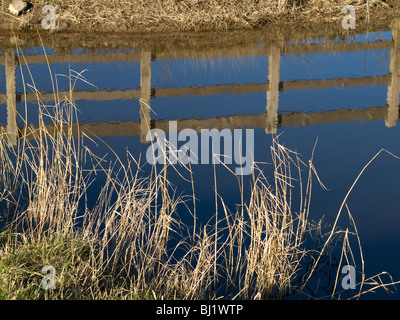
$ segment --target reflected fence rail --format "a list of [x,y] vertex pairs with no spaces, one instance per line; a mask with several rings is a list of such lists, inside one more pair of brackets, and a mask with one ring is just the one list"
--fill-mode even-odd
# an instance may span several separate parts
[[[196,130],[216,128],[220,130],[224,128],[232,129],[244,127],[257,128],[264,128],[267,133],[276,133],[278,126],[299,126],[331,123],[342,121],[369,120],[374,121],[384,119],[387,127],[395,126],[399,117],[400,71],[400,30],[396,28],[392,30],[392,41],[342,43],[332,42],[301,45],[295,44],[270,44],[269,46],[216,49],[204,51],[187,50],[154,53],[150,50],[122,52],[95,52],[71,54],[57,54],[25,56],[26,64],[43,63],[64,63],[127,61],[140,61],[140,88],[132,90],[118,90],[74,91],[73,96],[74,100],[82,100],[103,101],[119,99],[140,99],[140,121],[110,122],[100,122],[75,125],[76,129],[88,135],[115,136],[140,135],[141,142],[146,142],[146,134],[150,129],[159,128],[168,133],[168,120],[151,120],[151,98],[156,97],[165,97],[189,95],[198,96],[207,96],[226,93],[241,94],[259,92],[266,92],[266,113],[252,115],[237,115],[204,119],[177,119],[178,130],[189,128]],[[248,56],[268,56],[268,83],[251,83],[230,85],[196,86],[173,88],[152,88],[151,75],[152,60],[197,58],[244,57]],[[295,54],[317,52],[347,52],[363,50],[382,50],[390,48],[390,69],[388,75],[356,78],[337,78],[320,80],[280,81],[280,59],[282,54]],[[278,114],[279,90],[314,88],[328,88],[338,86],[353,87],[366,85],[387,85],[387,105],[366,108],[362,110],[346,109],[321,112],[303,113],[294,112]],[[35,93],[17,94],[15,73],[18,60],[13,49],[7,49],[4,55],[0,56],[0,64],[5,64],[6,84],[6,99],[1,98],[0,104],[7,103],[7,120],[6,131],[12,143],[16,144],[21,130],[17,125],[17,115],[16,106],[18,101],[34,102],[37,98]],[[54,101],[54,93],[39,93],[42,101]]]

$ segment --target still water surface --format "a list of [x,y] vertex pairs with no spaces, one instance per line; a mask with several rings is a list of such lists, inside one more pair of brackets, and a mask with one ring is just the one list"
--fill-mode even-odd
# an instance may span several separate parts
[[[149,146],[144,140],[146,130],[141,125],[140,98],[152,107],[147,120],[150,127],[168,129],[168,120],[176,120],[180,129],[227,129],[254,128],[254,156],[256,162],[268,162],[272,138],[277,134],[282,145],[301,153],[304,161],[310,157],[315,144],[314,164],[322,181],[329,190],[324,190],[315,184],[311,207],[310,218],[316,221],[324,217],[325,222],[332,224],[347,192],[362,168],[382,148],[400,156],[400,127],[397,123],[400,87],[400,53],[397,33],[389,30],[354,35],[344,40],[332,40],[308,38],[300,42],[288,40],[282,43],[270,44],[258,40],[239,48],[231,47],[198,51],[161,51],[151,48],[97,49],[77,48],[64,50],[51,47],[22,47],[37,88],[42,93],[43,99],[51,104],[52,86],[43,50],[48,54],[53,74],[57,74],[58,91],[69,90],[69,80],[64,76],[74,71],[82,74],[88,82],[78,81],[75,86],[75,98],[82,127],[98,135],[122,157],[127,149],[136,157],[144,156]],[[366,170],[347,201],[361,237],[367,276],[387,270],[395,280],[400,280],[400,213],[400,160],[383,153]],[[207,221],[215,211],[213,183],[213,165],[193,165],[199,220]],[[232,205],[240,201],[236,179],[221,166],[218,169],[218,191],[228,204]],[[4,58],[0,67],[0,125],[7,125],[6,83]],[[19,66],[16,70],[16,90],[17,112],[25,115],[24,87]],[[35,124],[37,113],[34,95],[26,96],[28,122]],[[191,194],[191,185],[171,174],[179,193]],[[381,290],[370,298],[400,298],[399,291],[388,296]],[[92,144],[93,151],[99,155],[108,151],[101,144]],[[339,226],[345,228],[350,226],[345,214],[339,221]],[[27,67],[23,63],[22,68],[27,84]],[[0,52],[3,57],[11,52],[9,48]],[[18,117],[17,126],[24,126],[22,120]],[[269,164],[263,167],[268,172]]]

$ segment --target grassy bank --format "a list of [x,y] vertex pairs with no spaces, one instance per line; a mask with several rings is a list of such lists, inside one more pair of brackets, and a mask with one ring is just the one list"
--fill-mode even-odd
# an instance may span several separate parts
[[263,27],[275,24],[310,23],[340,23],[344,16],[341,11],[344,6],[350,4],[354,5],[357,11],[357,20],[358,24],[399,17],[400,3],[396,0],[360,0],[356,1],[342,0],[237,0],[233,1],[223,0],[176,0],[94,1],[73,0],[68,2],[56,0],[49,2],[38,0],[32,0],[33,8],[30,12],[20,17],[14,17],[8,12],[9,0],[2,0],[0,7],[0,29],[41,29],[41,22],[44,16],[41,10],[44,5],[50,4],[56,9],[57,31],[123,31],[146,32],[184,31],[250,29]]
[[[366,278],[361,246],[351,249],[350,244],[359,243],[356,228],[340,230],[336,224],[325,230],[320,223],[312,223],[309,219],[312,186],[315,181],[315,169],[310,161],[303,163],[298,154],[287,149],[275,139],[271,146],[272,176],[267,179],[262,170],[256,170],[251,183],[245,185],[238,180],[238,187],[243,196],[248,190],[251,197],[239,199],[237,209],[232,212],[216,191],[215,197],[219,210],[210,222],[200,225],[196,219],[201,215],[188,200],[196,197],[195,193],[177,197],[175,188],[168,179],[168,172],[178,166],[152,167],[151,174],[143,175],[141,164],[128,152],[122,161],[110,148],[112,160],[100,158],[90,150],[90,139],[76,131],[77,112],[73,99],[73,86],[68,97],[59,97],[54,75],[50,73],[54,86],[55,106],[46,106],[40,102],[40,95],[32,84],[32,91],[37,92],[38,110],[37,126],[32,127],[27,124],[19,131],[20,139],[17,145],[13,145],[4,127],[1,128],[0,153],[0,217],[3,228],[0,234],[0,299],[217,299],[269,299],[311,295],[312,281],[320,279],[322,269],[328,269],[333,275],[328,298],[337,298],[341,290],[339,272],[341,265],[350,264],[359,266],[357,289],[350,294],[356,298],[370,289],[385,286],[377,277]],[[55,289],[44,289],[42,269],[46,265],[55,269]],[[93,182],[101,177],[103,184],[95,196],[97,202],[91,207],[87,201]],[[193,216],[193,228],[188,229],[181,219],[182,213]],[[70,72],[71,85],[82,78],[80,74]],[[300,195],[300,201],[296,206],[292,201],[294,191]],[[187,166],[181,169],[191,178],[191,168]],[[361,262],[354,261],[354,255],[361,252]],[[34,84],[34,80],[25,75],[24,81]],[[354,222],[348,212],[352,227]]]

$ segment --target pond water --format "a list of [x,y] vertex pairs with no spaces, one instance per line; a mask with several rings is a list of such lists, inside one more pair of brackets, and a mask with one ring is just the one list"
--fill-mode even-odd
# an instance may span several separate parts
[[[97,135],[121,156],[128,150],[135,156],[144,159],[151,143],[144,141],[149,129],[159,128],[168,133],[171,123],[179,129],[195,129],[200,147],[202,129],[254,129],[254,142],[248,144],[257,163],[269,174],[270,148],[273,138],[278,134],[280,143],[300,153],[305,161],[310,158],[316,143],[313,161],[320,178],[328,191],[314,184],[310,218],[317,221],[323,217],[325,222],[333,224],[343,199],[363,167],[383,148],[400,157],[400,127],[397,123],[400,91],[400,39],[397,31],[388,29],[377,32],[360,33],[343,38],[328,39],[308,37],[299,41],[290,39],[269,43],[254,36],[242,45],[228,44],[215,48],[179,48],[175,50],[148,46],[144,49],[139,46],[115,48],[99,44],[96,48],[72,48],[31,46],[21,45],[27,62],[16,67],[15,95],[18,114],[25,114],[26,99],[28,123],[36,124],[38,111],[34,96],[31,92],[24,96],[24,83],[33,84],[28,75],[27,64],[44,101],[52,102],[52,84],[44,54],[45,50],[60,93],[70,88],[69,80],[61,75],[80,73],[87,81],[78,80],[73,89],[82,130],[93,136]],[[355,220],[362,244],[367,277],[387,270],[395,281],[400,280],[400,196],[400,160],[386,153],[381,153],[365,171],[349,196],[347,203]],[[192,166],[199,220],[206,221],[215,213],[214,168],[212,164],[201,163]],[[17,52],[4,45],[0,57],[0,124],[11,128],[25,125],[20,117],[14,119],[7,110],[6,90],[14,90],[6,86],[6,61]],[[217,165],[218,191],[227,203],[232,205],[241,201],[236,176],[228,172],[224,166]],[[191,185],[172,172],[171,178],[177,186],[177,193],[191,194]],[[367,298],[400,299],[399,291],[388,295],[381,289]],[[337,223],[343,229],[351,227],[345,211]],[[107,153],[105,146],[92,144],[95,154]],[[243,175],[244,182],[248,182],[252,177]],[[233,170],[238,167],[234,164],[227,166]],[[247,131],[240,131],[244,138]]]

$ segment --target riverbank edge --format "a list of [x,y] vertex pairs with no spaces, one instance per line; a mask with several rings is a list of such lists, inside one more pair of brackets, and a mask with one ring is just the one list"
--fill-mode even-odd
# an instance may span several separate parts
[[[46,31],[50,33],[70,32],[91,33],[117,32],[126,33],[204,32],[214,32],[242,30],[254,30],[278,26],[285,28],[301,25],[330,24],[342,28],[342,21],[346,15],[342,10],[342,6],[337,4],[328,11],[317,6],[311,8],[301,8],[280,10],[276,12],[270,11],[254,13],[250,7],[247,12],[240,11],[241,7],[235,8],[221,8],[213,11],[209,8],[205,10],[183,10],[177,4],[165,9],[165,15],[156,15],[158,8],[151,11],[148,7],[138,8],[132,8],[119,12],[112,7],[108,8],[105,3],[99,2],[94,13],[90,12],[89,8],[75,6],[71,8],[61,2],[54,1],[55,23],[55,28],[45,30],[43,25],[50,18],[49,13],[43,13],[42,9],[47,3],[37,0],[30,12],[16,17],[10,14],[7,4],[3,0],[0,9],[0,29],[3,33],[7,31]],[[400,14],[400,3],[391,2],[390,6],[383,2],[384,4],[369,6],[358,4],[353,5],[356,15],[356,27],[374,24],[378,21],[386,21],[398,18]],[[103,11],[105,17],[99,18]]]

